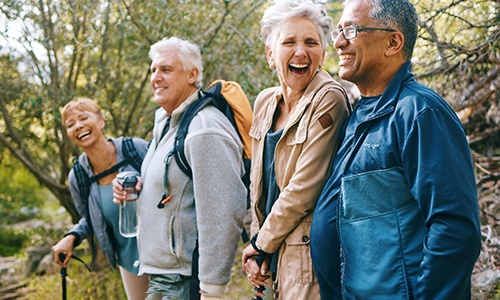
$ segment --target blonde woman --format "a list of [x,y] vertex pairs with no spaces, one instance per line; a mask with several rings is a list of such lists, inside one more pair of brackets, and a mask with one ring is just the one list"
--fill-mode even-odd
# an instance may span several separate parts
[[[71,257],[74,247],[78,246],[85,238],[95,235],[101,249],[113,267],[118,265],[128,300],[138,300],[145,299],[148,283],[148,276],[138,276],[138,268],[133,265],[138,258],[138,251],[136,238],[126,238],[119,235],[118,222],[119,207],[112,202],[113,194],[111,182],[119,171],[135,171],[140,172],[127,163],[106,175],[106,171],[125,159],[122,150],[122,138],[106,138],[103,131],[105,124],[100,108],[93,100],[86,98],[76,98],[65,105],[61,112],[62,121],[68,136],[74,144],[80,147],[83,151],[78,160],[89,177],[100,174],[104,174],[91,184],[88,199],[83,199],[73,169],[69,174],[70,192],[81,217],[80,221],[52,248],[55,260],[62,267],[66,267]],[[138,138],[134,138],[133,143],[140,156],[144,157],[147,150],[147,142]],[[60,261],[59,254],[63,253],[66,257],[64,261]]]

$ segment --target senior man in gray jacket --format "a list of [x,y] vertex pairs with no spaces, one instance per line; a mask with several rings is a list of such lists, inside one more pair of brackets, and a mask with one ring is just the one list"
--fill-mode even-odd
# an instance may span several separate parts
[[[187,107],[199,98],[202,81],[202,61],[199,48],[191,42],[174,37],[152,44],[149,54],[151,59],[151,85],[155,101],[160,107],[156,112],[152,139],[141,169],[141,179],[136,187],[140,192],[138,203],[138,237],[140,274],[150,274],[150,281],[147,299],[189,299],[190,277],[198,275],[200,299],[217,299],[223,297],[229,281],[246,210],[247,190],[241,179],[245,171],[242,159],[242,145],[237,133],[227,118],[217,108],[209,106],[201,110],[192,120],[185,142],[185,153],[193,174],[192,179],[183,173],[170,153],[173,148],[180,118]],[[114,192],[115,202],[123,201],[127,193],[114,181]],[[192,274],[192,263],[199,263],[199,274]],[[193,252],[197,246],[199,251],[199,261],[193,261]],[[158,205],[163,198],[164,205]]]

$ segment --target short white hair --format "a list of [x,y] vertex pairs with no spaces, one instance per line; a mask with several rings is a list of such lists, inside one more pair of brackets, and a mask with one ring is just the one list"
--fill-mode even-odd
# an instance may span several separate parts
[[183,69],[187,71],[194,68],[198,69],[198,76],[195,85],[197,88],[201,88],[203,86],[202,82],[203,78],[203,66],[201,54],[199,47],[195,44],[190,41],[186,40],[176,37],[172,37],[168,38],[165,38],[157,42],[150,47],[149,56],[152,61],[153,57],[165,51],[173,48],[178,50],[178,56],[183,66]]

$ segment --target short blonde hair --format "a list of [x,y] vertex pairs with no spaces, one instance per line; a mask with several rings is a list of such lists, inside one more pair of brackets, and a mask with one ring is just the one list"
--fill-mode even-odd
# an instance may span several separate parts
[[64,124],[68,116],[68,112],[76,110],[83,111],[88,111],[94,113],[100,117],[98,118],[103,118],[101,111],[101,108],[91,99],[82,97],[78,97],[73,99],[64,106],[61,111],[61,119],[63,124]]

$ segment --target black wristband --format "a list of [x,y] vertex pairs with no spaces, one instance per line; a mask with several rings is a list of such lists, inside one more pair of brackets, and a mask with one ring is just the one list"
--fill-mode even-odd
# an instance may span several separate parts
[[256,251],[261,255],[270,256],[271,254],[264,251],[257,246],[256,243],[257,235],[259,234],[255,234],[251,239],[250,242],[255,251]]
[[76,238],[75,239],[73,246],[74,247],[78,246],[81,242],[82,240],[81,235],[75,232],[70,232],[64,235],[64,237],[65,237],[69,235],[72,235]]

